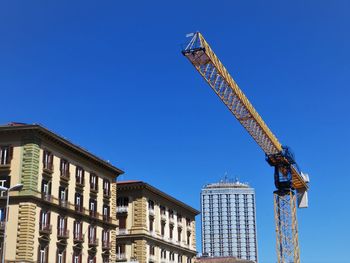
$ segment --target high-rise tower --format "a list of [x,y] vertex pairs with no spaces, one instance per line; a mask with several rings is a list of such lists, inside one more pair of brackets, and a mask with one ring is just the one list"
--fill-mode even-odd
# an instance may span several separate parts
[[232,182],[226,178],[218,183],[209,184],[204,187],[201,192],[202,240],[202,254],[212,256],[233,256],[238,258],[251,260],[257,262],[257,248],[256,227],[255,204],[255,191],[249,185],[238,181]]

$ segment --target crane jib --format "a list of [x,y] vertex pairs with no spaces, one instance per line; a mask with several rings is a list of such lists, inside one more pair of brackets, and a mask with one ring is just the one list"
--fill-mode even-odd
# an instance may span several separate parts
[[[279,155],[282,151],[282,146],[276,137],[271,131],[258,113],[241,90],[212,50],[201,34],[196,32],[189,43],[182,52],[189,60],[221,100],[262,149],[267,156]],[[307,184],[297,169],[291,166],[292,187],[295,189],[309,189]]]

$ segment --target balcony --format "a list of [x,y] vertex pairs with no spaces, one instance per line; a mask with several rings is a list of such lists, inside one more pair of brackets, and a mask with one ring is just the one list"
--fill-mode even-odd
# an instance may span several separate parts
[[162,213],[161,215],[161,219],[162,221],[166,221],[167,217],[165,213]]
[[127,213],[128,211],[128,207],[126,206],[117,206],[117,213]]
[[48,235],[52,233],[52,225],[48,224],[41,224],[39,229],[39,233],[42,235]]
[[110,191],[106,189],[103,189],[103,197],[108,199],[109,198],[111,197]]
[[117,261],[126,261],[126,257],[125,253],[117,253],[116,257],[117,259]]
[[68,208],[69,204],[67,200],[63,200],[59,199],[59,204],[61,207]]
[[127,235],[128,234],[128,230],[126,229],[119,229],[119,235]]
[[0,221],[0,231],[3,231],[5,228],[6,222],[4,221]]
[[60,177],[60,179],[66,182],[68,182],[70,178],[70,172],[68,171],[62,171]]
[[88,243],[89,247],[97,247],[99,242],[100,241],[96,238],[89,238]]
[[112,217],[111,217],[108,215],[103,215],[103,221],[106,222],[111,223],[112,221]]
[[155,215],[154,208],[149,208],[149,216],[154,216]]
[[83,243],[84,241],[84,235],[81,233],[74,233],[73,236],[73,242],[78,243]]
[[90,184],[90,193],[95,194],[99,193],[98,192],[98,186],[95,184]]
[[76,178],[76,187],[79,188],[84,188],[85,185],[84,180],[82,180],[78,178]]
[[111,248],[111,242],[109,241],[102,241],[102,249],[105,250],[110,250]]
[[75,207],[75,211],[79,213],[84,213],[84,209],[85,210],[82,205],[77,205],[76,203]]
[[43,171],[43,175],[47,177],[51,178],[54,170],[53,164],[47,164],[45,165],[44,163]]
[[58,228],[57,233],[57,238],[60,239],[68,239],[69,237],[69,230],[68,230],[64,228]]
[[89,214],[91,216],[89,217],[98,218],[98,213],[95,211],[89,210]]
[[42,196],[42,199],[48,202],[52,202],[53,200],[53,196],[47,193],[42,193],[41,198]]

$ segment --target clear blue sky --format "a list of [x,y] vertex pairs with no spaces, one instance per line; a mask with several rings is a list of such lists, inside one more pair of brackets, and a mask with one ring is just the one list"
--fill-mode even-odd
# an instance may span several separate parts
[[[266,122],[282,143],[291,146],[303,171],[308,172],[311,178],[310,208],[298,211],[302,262],[310,263],[349,262],[350,211],[349,198],[350,170],[349,146],[350,20],[350,5],[347,1],[159,1],[0,1],[0,87],[1,105],[0,124],[12,121],[39,123],[79,144],[126,171],[121,179],[141,179],[199,209],[199,191],[204,184],[217,181],[227,172],[231,176],[249,182],[256,190],[259,257],[261,263],[276,262],[272,193],[274,189],[272,168],[267,165],[262,151],[214,94],[180,52],[186,33],[198,30],[202,32],[215,51]],[[200,232],[198,227],[198,243],[200,243]]]

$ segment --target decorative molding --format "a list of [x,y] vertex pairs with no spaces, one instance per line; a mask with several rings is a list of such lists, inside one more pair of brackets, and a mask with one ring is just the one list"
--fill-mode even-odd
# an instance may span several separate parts
[[23,262],[34,262],[33,257],[34,259],[34,240],[36,216],[36,205],[32,203],[19,203],[18,226],[17,234],[16,253],[16,261]]

